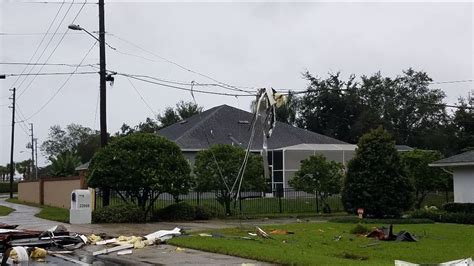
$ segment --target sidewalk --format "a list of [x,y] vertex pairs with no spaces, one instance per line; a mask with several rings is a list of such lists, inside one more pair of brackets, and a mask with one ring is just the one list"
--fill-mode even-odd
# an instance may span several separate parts
[[[75,232],[84,234],[99,233],[104,233],[111,236],[126,235],[134,235],[139,236],[154,232],[163,229],[172,229],[177,226],[188,232],[206,230],[218,229],[238,226],[242,224],[240,221],[210,221],[178,223],[159,223],[137,224],[101,224],[73,225],[42,219],[34,216],[41,209],[34,207],[11,203],[5,201],[6,198],[0,198],[0,205],[7,206],[16,210],[7,216],[0,217],[0,222],[19,225],[18,229],[46,230],[56,225],[61,224],[65,226],[70,232]],[[269,265],[269,264],[243,258],[188,249],[178,252],[174,246],[168,245],[159,245],[133,250],[133,254],[119,257],[114,254],[97,256],[99,259],[122,265],[227,265]],[[90,252],[102,248],[97,246],[87,246],[77,252],[80,257],[91,258]],[[249,222],[244,224],[251,225]]]

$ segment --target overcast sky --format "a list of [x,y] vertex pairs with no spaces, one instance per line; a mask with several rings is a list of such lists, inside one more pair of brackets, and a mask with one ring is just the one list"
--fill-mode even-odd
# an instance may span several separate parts
[[[340,71],[345,78],[351,74],[369,75],[381,70],[382,75],[394,77],[409,67],[425,71],[436,81],[447,81],[473,79],[473,4],[468,2],[460,3],[324,3],[318,2],[296,3],[208,3],[119,2],[106,1],[106,41],[118,51],[107,49],[107,69],[125,73],[140,74],[188,83],[192,81],[207,83],[212,81],[182,69],[160,58],[164,58],[228,84],[247,87],[271,87],[284,90],[291,89],[301,90],[306,88],[307,82],[301,78],[301,73],[306,70],[317,76],[326,77],[327,73]],[[29,159],[25,146],[29,139],[26,132],[27,123],[33,123],[36,136],[40,144],[46,139],[49,127],[56,124],[63,126],[74,122],[98,130],[99,117],[97,112],[99,75],[73,75],[66,84],[67,76],[37,76],[30,86],[31,76],[22,83],[24,78],[8,77],[0,82],[0,164],[9,163],[11,111],[8,88],[17,87],[19,114],[18,120],[32,116],[27,122],[17,124],[15,132],[15,161]],[[53,49],[58,46],[47,63],[79,64],[95,41],[89,35],[69,30],[58,47],[59,41],[82,5],[74,3],[66,15],[70,3],[60,4],[23,3],[11,0],[0,0],[0,62],[28,62],[58,12],[58,16],[49,32],[58,34],[47,34],[32,62],[45,62]],[[131,80],[152,110],[149,109],[126,78],[117,75],[114,86],[107,89],[108,128],[111,133],[118,131],[123,122],[133,126],[181,100],[192,101],[191,93]],[[204,95],[195,93],[196,101],[207,109],[220,104],[226,104],[248,110],[250,98]],[[86,4],[74,22],[91,31],[98,30],[98,10],[96,4]],[[473,87],[473,82],[433,85],[447,92],[446,103],[454,104],[459,96],[466,96]],[[21,73],[24,66],[0,65],[0,73]],[[40,72],[73,72],[71,67],[45,66]],[[98,45],[84,60],[84,64],[98,64]],[[156,55],[146,52],[118,38],[126,40]],[[89,67],[80,67],[78,71],[97,71]],[[212,87],[205,90],[231,92]],[[37,59],[53,36],[42,57]],[[39,164],[44,165],[46,159],[40,158]],[[31,73],[40,71],[38,66]]]

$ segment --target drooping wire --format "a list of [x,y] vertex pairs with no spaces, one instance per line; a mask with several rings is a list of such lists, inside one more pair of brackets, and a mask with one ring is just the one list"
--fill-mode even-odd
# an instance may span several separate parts
[[135,91],[139,96],[142,101],[151,112],[153,113],[154,117],[157,117],[158,116],[156,112],[153,109],[147,102],[144,98],[140,93],[136,87],[130,79],[131,78],[126,77],[129,82],[134,89]]

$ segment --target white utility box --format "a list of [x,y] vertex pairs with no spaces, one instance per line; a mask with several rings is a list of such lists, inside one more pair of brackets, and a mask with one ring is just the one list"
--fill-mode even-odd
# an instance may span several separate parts
[[92,210],[91,205],[91,194],[89,190],[73,190],[71,194],[70,222],[70,224],[91,224],[91,214]]

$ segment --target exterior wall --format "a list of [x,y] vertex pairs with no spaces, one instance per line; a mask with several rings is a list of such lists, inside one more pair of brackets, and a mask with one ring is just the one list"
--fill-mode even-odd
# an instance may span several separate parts
[[63,178],[59,179],[55,178],[55,179],[44,180],[44,205],[46,205],[63,208],[70,209],[71,194],[73,190],[77,189],[81,189],[81,182],[80,178],[73,177],[71,178]]
[[47,205],[57,207],[69,209],[70,207],[71,194],[74,189],[83,189],[87,188],[84,175],[77,177],[51,178],[42,178],[37,181],[23,181],[18,183],[18,198],[22,201]]
[[34,203],[40,203],[40,182],[38,181],[23,181],[18,183],[18,199],[21,201],[29,202]]
[[453,181],[454,183],[454,202],[465,203],[474,203],[474,166],[470,166],[468,167],[458,167],[454,169]]

